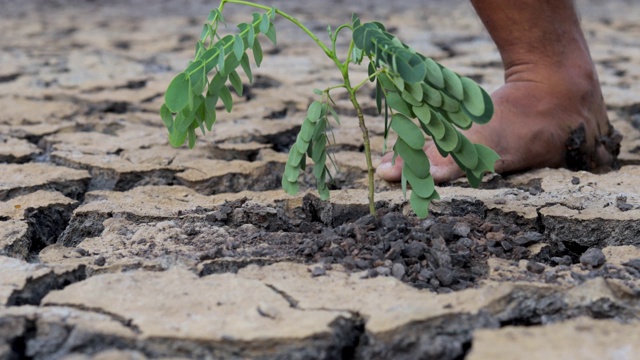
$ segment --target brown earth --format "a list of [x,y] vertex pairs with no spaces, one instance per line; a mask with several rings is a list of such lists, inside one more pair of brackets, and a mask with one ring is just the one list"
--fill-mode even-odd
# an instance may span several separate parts
[[[203,21],[214,3],[195,1],[0,1],[0,213],[0,359],[145,359],[149,358],[374,359],[637,359],[640,300],[640,34],[640,6],[629,1],[578,1],[613,125],[624,134],[619,171],[606,174],[543,169],[505,177],[489,175],[480,189],[470,189],[463,180],[437,188],[443,199],[432,204],[430,217],[421,221],[412,214],[397,185],[377,182],[377,217],[367,215],[364,148],[354,113],[345,99],[337,99],[342,118],[333,149],[339,167],[330,202],[322,202],[312,189],[293,197],[280,190],[280,175],[314,88],[323,88],[340,80],[330,64],[299,30],[279,19],[279,47],[270,47],[254,82],[229,115],[221,111],[213,133],[201,138],[194,150],[170,148],[158,111],[168,82],[188,62]],[[274,1],[323,36],[327,23],[337,27],[357,11],[364,20],[379,20],[417,50],[494,90],[503,81],[498,53],[466,1],[340,1]],[[370,96],[361,96],[378,160],[384,128]],[[228,27],[247,18],[240,8],[229,7]],[[367,71],[357,70],[352,76],[363,79]]]

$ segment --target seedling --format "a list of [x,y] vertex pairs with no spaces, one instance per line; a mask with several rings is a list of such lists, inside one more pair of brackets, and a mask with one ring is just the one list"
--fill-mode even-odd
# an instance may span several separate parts
[[[299,191],[298,178],[307,165],[307,157],[313,160],[313,172],[320,197],[324,200],[329,199],[327,159],[332,155],[326,150],[331,138],[326,134],[333,126],[330,122],[340,123],[331,94],[335,91],[346,91],[357,115],[364,142],[364,150],[368,169],[369,205],[371,213],[375,214],[374,193],[374,174],[369,137],[363,113],[355,94],[369,81],[375,82],[375,95],[378,113],[384,114],[385,144],[391,129],[398,134],[398,139],[393,148],[394,155],[404,158],[401,185],[406,197],[407,182],[411,187],[410,204],[417,216],[423,218],[427,216],[430,201],[439,198],[430,170],[430,162],[424,151],[425,134],[431,137],[442,157],[451,156],[465,173],[470,184],[477,188],[485,172],[494,172],[494,163],[499,157],[494,151],[482,145],[471,143],[458,129],[469,129],[473,123],[486,124],[493,116],[493,104],[488,94],[473,80],[459,75],[431,59],[420,54],[391,34],[378,22],[362,23],[355,14],[350,22],[342,25],[333,31],[328,27],[330,46],[325,45],[317,36],[295,18],[279,9],[243,0],[222,0],[218,8],[211,11],[196,45],[195,56],[186,69],[172,80],[166,92],[160,115],[169,131],[169,139],[172,146],[181,146],[186,140],[191,149],[196,143],[196,130],[211,131],[216,120],[216,106],[220,100],[228,113],[232,111],[233,103],[228,83],[240,97],[243,92],[242,80],[236,69],[240,66],[249,82],[253,81],[248,50],[252,53],[255,65],[260,67],[263,57],[261,33],[276,46],[277,41],[274,20],[277,15],[289,20],[307,34],[335,64],[343,79],[343,83],[320,90],[313,90],[320,98],[310,104],[295,143],[290,150],[282,180],[283,190],[292,195]],[[224,24],[223,9],[227,3],[251,7],[264,11],[253,13],[251,22],[239,24],[236,34],[222,36],[218,34],[219,25]],[[368,62],[368,78],[353,86],[349,76],[349,66],[362,64],[365,58]],[[347,52],[339,58],[336,46],[338,35],[345,30],[351,31],[351,40]]]

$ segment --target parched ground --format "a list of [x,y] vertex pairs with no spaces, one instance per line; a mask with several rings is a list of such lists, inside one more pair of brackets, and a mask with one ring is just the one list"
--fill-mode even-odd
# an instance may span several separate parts
[[[430,217],[422,221],[413,216],[397,185],[377,183],[378,217],[367,215],[363,145],[354,114],[345,98],[337,98],[342,120],[332,148],[339,167],[331,201],[322,203],[311,189],[291,198],[280,191],[280,175],[314,89],[339,82],[339,75],[298,29],[278,19],[279,46],[266,48],[265,61],[231,115],[221,111],[213,133],[201,138],[194,150],[170,148],[158,111],[168,82],[191,58],[194,42],[213,2],[136,0],[100,2],[74,0],[0,1],[0,340],[0,359],[219,359],[640,359],[640,30],[640,5],[630,1],[577,1],[613,123],[624,135],[619,171],[601,175],[546,169],[505,177],[488,176],[481,189],[470,189],[463,180],[437,188],[443,199],[432,204]],[[278,1],[274,2],[319,32],[349,20],[355,10],[366,20],[380,20],[413,47],[493,90],[502,83],[499,55],[466,1]],[[366,91],[361,95],[378,159],[382,148],[383,120],[375,115],[375,103]],[[250,16],[230,6],[229,29]],[[352,75],[362,79],[367,71],[359,70]]]

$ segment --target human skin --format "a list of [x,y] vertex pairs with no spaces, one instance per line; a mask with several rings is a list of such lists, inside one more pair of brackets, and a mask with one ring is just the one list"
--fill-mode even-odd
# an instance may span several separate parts
[[[596,170],[614,167],[621,137],[610,125],[597,75],[578,17],[573,0],[470,0],[473,6],[496,44],[501,56],[505,72],[505,84],[492,94],[495,110],[494,116],[488,124],[473,127],[463,133],[472,141],[489,146],[502,157],[495,164],[496,173],[506,173],[544,167],[566,167],[576,170]],[[442,158],[431,142],[424,147],[431,163],[431,174],[437,183],[450,181],[465,175],[451,157]],[[392,165],[392,152],[383,157],[377,171],[378,176],[388,181],[400,181],[403,160],[399,157]]]

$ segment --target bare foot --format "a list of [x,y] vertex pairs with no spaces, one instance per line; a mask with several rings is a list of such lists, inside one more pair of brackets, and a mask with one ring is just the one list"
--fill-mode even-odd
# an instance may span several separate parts
[[[590,61],[582,67],[574,65],[563,70],[555,68],[552,73],[529,64],[516,66],[507,70],[505,85],[492,94],[495,110],[494,118],[486,125],[475,125],[464,133],[472,142],[486,145],[495,150],[502,158],[495,165],[496,172],[504,173],[544,167],[567,167],[571,169],[594,170],[613,166],[618,153],[621,136],[610,126],[597,77]],[[431,163],[431,173],[437,183],[450,181],[465,175],[451,157],[442,158],[432,143],[424,146]],[[395,165],[391,165],[392,152],[384,156],[377,170],[378,176],[388,181],[400,181],[403,160],[397,157]]]

